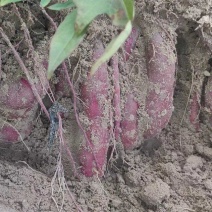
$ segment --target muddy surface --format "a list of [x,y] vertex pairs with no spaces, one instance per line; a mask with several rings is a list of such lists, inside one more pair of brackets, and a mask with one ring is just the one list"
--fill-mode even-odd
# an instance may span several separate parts
[[[95,177],[91,179],[73,177],[73,165],[65,148],[61,147],[57,138],[49,149],[48,139],[50,123],[44,114],[38,109],[33,126],[33,132],[24,140],[25,145],[21,142],[14,144],[0,144],[0,211],[8,212],[69,211],[98,211],[173,212],[212,212],[212,121],[210,110],[205,109],[204,87],[210,82],[206,78],[211,69],[212,34],[211,36],[212,19],[211,14],[212,2],[191,0],[183,1],[147,1],[137,0],[135,25],[142,26],[141,22],[151,19],[157,21],[159,26],[165,29],[171,29],[175,34],[177,62],[176,69],[176,85],[174,95],[174,109],[172,117],[168,125],[156,138],[146,141],[140,136],[138,148],[126,154],[124,161],[117,161],[109,162],[105,176],[101,179]],[[73,54],[69,59],[70,75],[78,92],[80,84],[85,78],[85,74],[92,63],[91,56],[93,47],[97,38],[106,45],[114,35],[118,33],[119,29],[112,27],[110,21],[101,17],[90,26],[86,39]],[[122,98],[121,106],[123,109],[126,93],[132,89],[140,105],[144,105],[145,94],[147,90],[146,79],[146,70],[142,30],[128,64],[124,64],[120,59]],[[34,3],[24,4],[19,3],[18,7],[30,32],[35,50],[40,56],[40,68],[45,69],[49,41],[54,32],[53,28],[38,6]],[[29,69],[36,70],[28,54],[29,49],[19,22],[11,12],[15,9],[12,5],[0,9],[0,24],[23,59]],[[57,96],[58,100],[70,113],[63,119],[64,137],[66,145],[70,147],[73,156],[77,159],[76,151],[83,138],[74,116],[72,94],[66,91],[66,97]],[[0,36],[0,48],[2,56],[2,67],[1,80],[5,80],[9,73],[14,74],[20,69],[12,53]],[[191,98],[195,95],[199,96],[200,113],[200,123],[193,122],[189,119]],[[58,22],[64,17],[65,13],[55,13],[48,11],[51,16]],[[146,125],[142,119],[139,123],[140,134],[142,134]],[[86,126],[86,118],[79,106],[80,118]],[[51,82],[52,90],[58,80],[56,76]],[[45,98],[44,102],[48,108],[51,104],[49,99]],[[143,111],[139,111],[139,118],[144,117]],[[123,57],[123,51],[119,50],[119,58]]]

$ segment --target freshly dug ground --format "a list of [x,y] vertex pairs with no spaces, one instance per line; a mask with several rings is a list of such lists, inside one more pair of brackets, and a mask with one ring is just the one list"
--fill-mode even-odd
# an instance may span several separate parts
[[[172,41],[177,50],[176,79],[174,97],[174,110],[170,122],[158,137],[147,141],[143,141],[142,134],[145,128],[145,120],[140,121],[145,115],[142,110],[138,111],[140,138],[138,148],[126,154],[124,162],[110,160],[104,177],[100,179],[96,177],[91,179],[83,177],[79,179],[74,177],[68,155],[62,150],[62,160],[60,156],[59,139],[55,140],[51,147],[48,146],[49,128],[50,124],[44,113],[38,108],[33,125],[33,131],[25,140],[26,147],[22,142],[11,144],[0,143],[0,211],[4,212],[73,211],[91,211],[98,212],[102,211],[139,212],[208,212],[212,211],[212,118],[210,109],[204,107],[204,93],[207,82],[206,78],[212,67],[211,59],[212,43],[212,19],[210,11],[212,10],[212,2],[207,0],[168,1],[164,0],[136,0],[136,15],[135,24],[142,29],[139,38],[127,64],[122,62],[123,50],[119,50],[121,91],[122,99],[121,105],[123,109],[126,92],[132,89],[140,105],[144,105],[145,95],[147,90],[146,79],[146,70],[142,26],[142,22],[152,19],[166,32],[167,27],[174,31],[177,39]],[[84,41],[72,55],[67,63],[77,94],[81,83],[85,78],[85,74],[93,62],[91,59],[92,49],[97,39],[102,41],[105,46],[119,30],[111,25],[110,21],[103,15],[93,22]],[[48,59],[48,51],[49,41],[55,30],[37,4],[31,3],[19,3],[17,6],[30,33],[35,50],[38,55],[40,68],[44,70]],[[10,5],[0,9],[0,24],[21,56],[29,70],[33,68],[32,59],[28,54],[28,46],[20,22],[14,12],[14,6]],[[69,111],[69,115],[63,119],[64,137],[69,146],[74,158],[78,144],[83,140],[82,134],[75,120],[72,97],[67,85],[65,96],[57,92],[57,100]],[[1,82],[6,80],[9,75],[21,73],[20,68],[8,46],[0,36],[0,46],[2,67],[0,70]],[[192,124],[189,118],[191,110],[191,99],[195,92],[199,98],[200,108],[199,113],[199,122]],[[47,11],[58,24],[63,19],[66,13]],[[85,126],[87,121],[79,106],[79,117]],[[55,76],[50,82],[53,90],[59,79]],[[47,97],[43,100],[47,108],[52,105]],[[63,172],[61,162],[63,164],[65,176]]]

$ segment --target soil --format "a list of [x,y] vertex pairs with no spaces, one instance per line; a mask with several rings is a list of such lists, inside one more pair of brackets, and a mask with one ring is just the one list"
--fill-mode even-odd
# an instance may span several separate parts
[[[24,140],[25,145],[21,142],[13,144],[6,143],[0,143],[0,211],[8,212],[69,211],[105,211],[162,212],[212,212],[212,122],[210,109],[206,109],[202,103],[205,97],[202,91],[205,82],[206,72],[210,72],[212,37],[211,29],[212,25],[211,16],[212,2],[204,0],[168,1],[163,0],[153,1],[137,0],[135,24],[141,27],[141,33],[127,65],[120,60],[122,98],[121,107],[124,108],[125,94],[132,89],[142,109],[145,104],[144,99],[147,89],[147,82],[142,26],[141,21],[147,24],[150,18],[155,21],[165,30],[174,32],[175,36],[177,61],[176,70],[176,83],[174,95],[174,110],[170,121],[166,127],[156,138],[145,141],[142,136],[146,124],[143,109],[138,112],[140,133],[138,148],[127,153],[124,161],[116,161],[109,163],[104,177],[100,179],[96,177],[89,179],[84,177],[76,178],[73,174],[73,167],[67,152],[60,147],[58,138],[49,148],[48,140],[50,123],[39,108],[33,124],[34,128],[31,134]],[[70,73],[77,91],[92,63],[92,49],[97,38],[107,45],[113,36],[120,31],[112,25],[106,17],[102,16],[93,22],[84,41],[69,59]],[[44,64],[48,58],[47,49],[48,42],[55,31],[37,4],[31,3],[18,3],[17,5],[32,37],[33,45]],[[28,45],[14,11],[14,7],[10,5],[0,9],[0,25],[9,37],[29,69],[33,69],[33,60],[27,55]],[[74,114],[71,93],[57,100],[70,112],[63,120],[64,138],[70,148],[74,158],[77,158],[77,148],[84,138],[76,122]],[[2,67],[1,80],[20,69],[11,51],[0,36],[0,44]],[[190,123],[189,115],[191,99],[195,92],[201,99],[200,121],[198,125]],[[57,12],[47,11],[59,23],[67,12]],[[80,118],[86,127],[86,118],[79,106]],[[51,104],[47,97],[43,100],[48,108]],[[51,82],[53,87],[58,81],[56,76]],[[119,50],[119,58],[123,57],[123,51]]]

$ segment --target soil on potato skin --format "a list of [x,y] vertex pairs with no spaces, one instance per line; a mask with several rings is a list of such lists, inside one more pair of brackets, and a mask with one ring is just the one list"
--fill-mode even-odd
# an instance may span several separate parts
[[[38,112],[37,118],[34,123],[34,129],[30,136],[24,141],[30,149],[29,153],[22,143],[12,144],[0,144],[0,211],[8,212],[27,211],[33,212],[42,211],[81,211],[103,211],[174,212],[185,212],[189,211],[202,212],[212,211],[212,142],[210,113],[202,107],[199,131],[189,122],[189,109],[190,97],[195,90],[201,97],[202,86],[205,78],[204,72],[209,70],[208,62],[211,57],[210,46],[212,42],[209,32],[212,23],[201,24],[200,18],[209,16],[212,5],[207,1],[188,0],[184,1],[145,1],[139,0],[136,2],[137,14],[136,22],[139,26],[139,21],[145,21],[145,17],[149,18],[158,19],[162,26],[169,26],[177,33],[177,42],[176,46],[177,52],[176,85],[174,97],[174,111],[170,122],[157,138],[144,142],[140,136],[140,148],[126,154],[125,163],[119,162],[109,163],[104,178],[78,179],[72,177],[71,167],[66,155],[62,158],[65,171],[65,183],[61,175],[54,178],[54,174],[57,169],[59,148],[57,140],[49,151],[47,147],[48,143],[49,123],[45,116]],[[114,35],[118,33],[117,29],[104,19],[99,19],[92,24],[85,40],[73,54],[69,61],[78,71],[71,69],[71,73],[77,90],[84,79],[87,71],[92,63],[92,48],[97,38],[106,45]],[[128,63],[124,64],[120,59],[122,98],[121,106],[123,110],[126,93],[132,89],[137,99],[141,105],[145,105],[145,96],[147,89],[147,83],[143,37],[142,32]],[[24,18],[30,30],[34,45],[38,45],[40,41],[47,40],[52,36],[53,30],[37,6],[18,4],[21,9],[25,8]],[[69,116],[63,120],[64,138],[69,142],[74,156],[75,150],[83,139],[74,117],[71,97],[66,97],[58,101],[70,111]],[[23,37],[23,33],[18,27],[20,23],[14,22],[14,17],[8,15],[13,7],[9,6],[0,9],[1,23],[10,38],[15,43]],[[8,56],[9,49],[0,37],[0,44],[2,55],[2,64],[3,76],[11,71],[21,70],[10,52]],[[26,62],[27,61],[26,52],[27,45],[25,42],[17,48]],[[144,132],[145,121],[139,121],[140,135]],[[40,22],[31,23],[29,14],[39,18]],[[86,124],[86,118],[79,107],[81,121],[82,119]],[[139,118],[146,117],[140,109]],[[55,18],[62,16],[58,13],[52,13]],[[119,51],[119,59],[123,56],[123,51]],[[59,178],[61,187],[57,185]],[[200,30],[194,30],[200,25]],[[48,99],[45,104],[49,106]],[[3,16],[9,18],[3,20]]]

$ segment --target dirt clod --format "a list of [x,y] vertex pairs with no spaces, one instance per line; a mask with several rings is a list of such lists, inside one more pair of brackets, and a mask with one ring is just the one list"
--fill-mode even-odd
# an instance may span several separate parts
[[184,170],[188,171],[193,169],[193,170],[198,168],[202,168],[203,164],[203,162],[202,158],[194,155],[189,156],[186,160],[186,163],[184,167]]
[[194,147],[196,147],[196,151],[201,155],[204,157],[206,157],[210,159],[212,159],[212,148],[207,147],[209,146],[204,146],[200,144],[198,144]]
[[150,183],[142,189],[144,190],[140,192],[140,197],[141,199],[147,206],[152,207],[156,207],[162,203],[162,201],[167,200],[169,199],[170,195],[170,188],[168,184],[164,182],[160,179],[156,179],[156,181],[152,183]]

